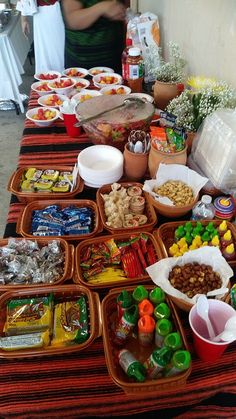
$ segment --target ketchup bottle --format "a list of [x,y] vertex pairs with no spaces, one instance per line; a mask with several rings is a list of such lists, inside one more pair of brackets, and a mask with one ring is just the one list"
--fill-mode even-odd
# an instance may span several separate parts
[[124,49],[121,57],[122,65],[122,77],[124,82],[127,82],[128,76],[127,60],[128,56],[128,52],[132,45],[132,39],[128,38],[126,38],[126,45],[125,49]]

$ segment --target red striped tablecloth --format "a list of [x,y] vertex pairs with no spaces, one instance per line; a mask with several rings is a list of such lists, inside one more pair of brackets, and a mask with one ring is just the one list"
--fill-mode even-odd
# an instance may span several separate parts
[[[93,344],[82,352],[60,356],[13,360],[0,359],[0,418],[43,418],[64,417],[68,418],[110,416],[116,417],[125,415],[138,417],[144,414],[149,417],[186,419],[191,418],[236,418],[236,345],[232,344],[217,364],[207,365],[197,359],[193,352],[193,367],[192,372],[184,388],[149,396],[139,394],[135,396],[126,396],[122,389],[115,385],[108,373],[105,361],[102,338],[98,338]],[[63,122],[58,120],[53,127],[45,128],[39,128],[29,121],[26,121],[22,138],[18,166],[36,166],[45,163],[50,166],[56,164],[73,165],[77,158],[78,152],[91,144],[85,134],[73,140],[66,135]],[[12,198],[4,237],[15,236],[16,222],[23,207],[13,196]],[[79,197],[95,199],[95,189],[85,189]],[[191,336],[186,316],[182,313],[183,321],[186,327],[186,332],[191,346]],[[37,94],[32,94],[29,103],[29,107],[37,106]]]

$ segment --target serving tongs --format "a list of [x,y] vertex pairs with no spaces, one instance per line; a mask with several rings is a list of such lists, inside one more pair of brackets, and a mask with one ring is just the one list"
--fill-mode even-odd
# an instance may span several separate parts
[[130,98],[128,98],[124,99],[123,103],[120,104],[107,110],[103,111],[89,117],[85,118],[81,118],[78,123],[74,124],[75,127],[79,127],[83,125],[83,124],[99,117],[107,113],[112,111],[123,107],[128,106],[134,103],[134,102],[140,106],[141,104],[145,104],[146,102],[142,98],[132,97]]

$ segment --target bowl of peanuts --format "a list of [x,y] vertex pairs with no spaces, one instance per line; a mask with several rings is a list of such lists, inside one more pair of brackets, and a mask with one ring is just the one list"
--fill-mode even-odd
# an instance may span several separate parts
[[204,246],[206,247],[186,252],[183,256],[166,258],[147,268],[147,272],[154,282],[163,289],[178,307],[185,311],[189,311],[196,302],[199,295],[203,294],[211,298],[216,298],[225,301],[229,293],[229,289],[230,279],[233,275],[233,271],[220,252],[216,247]]

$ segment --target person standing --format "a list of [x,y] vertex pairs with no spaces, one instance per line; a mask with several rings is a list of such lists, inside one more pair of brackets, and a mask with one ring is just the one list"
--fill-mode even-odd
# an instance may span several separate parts
[[76,67],[90,68],[97,66],[105,66],[113,68],[116,72],[121,73],[121,55],[125,45],[125,17],[126,9],[122,2],[114,0],[62,0],[62,8],[65,24],[65,68]]
[[35,74],[52,70],[61,72],[65,69],[64,62],[65,34],[65,30],[59,0],[19,0],[17,3],[16,9],[21,12],[21,20],[22,30],[26,37],[28,36],[30,31],[28,16],[33,14],[33,33],[35,60]]

